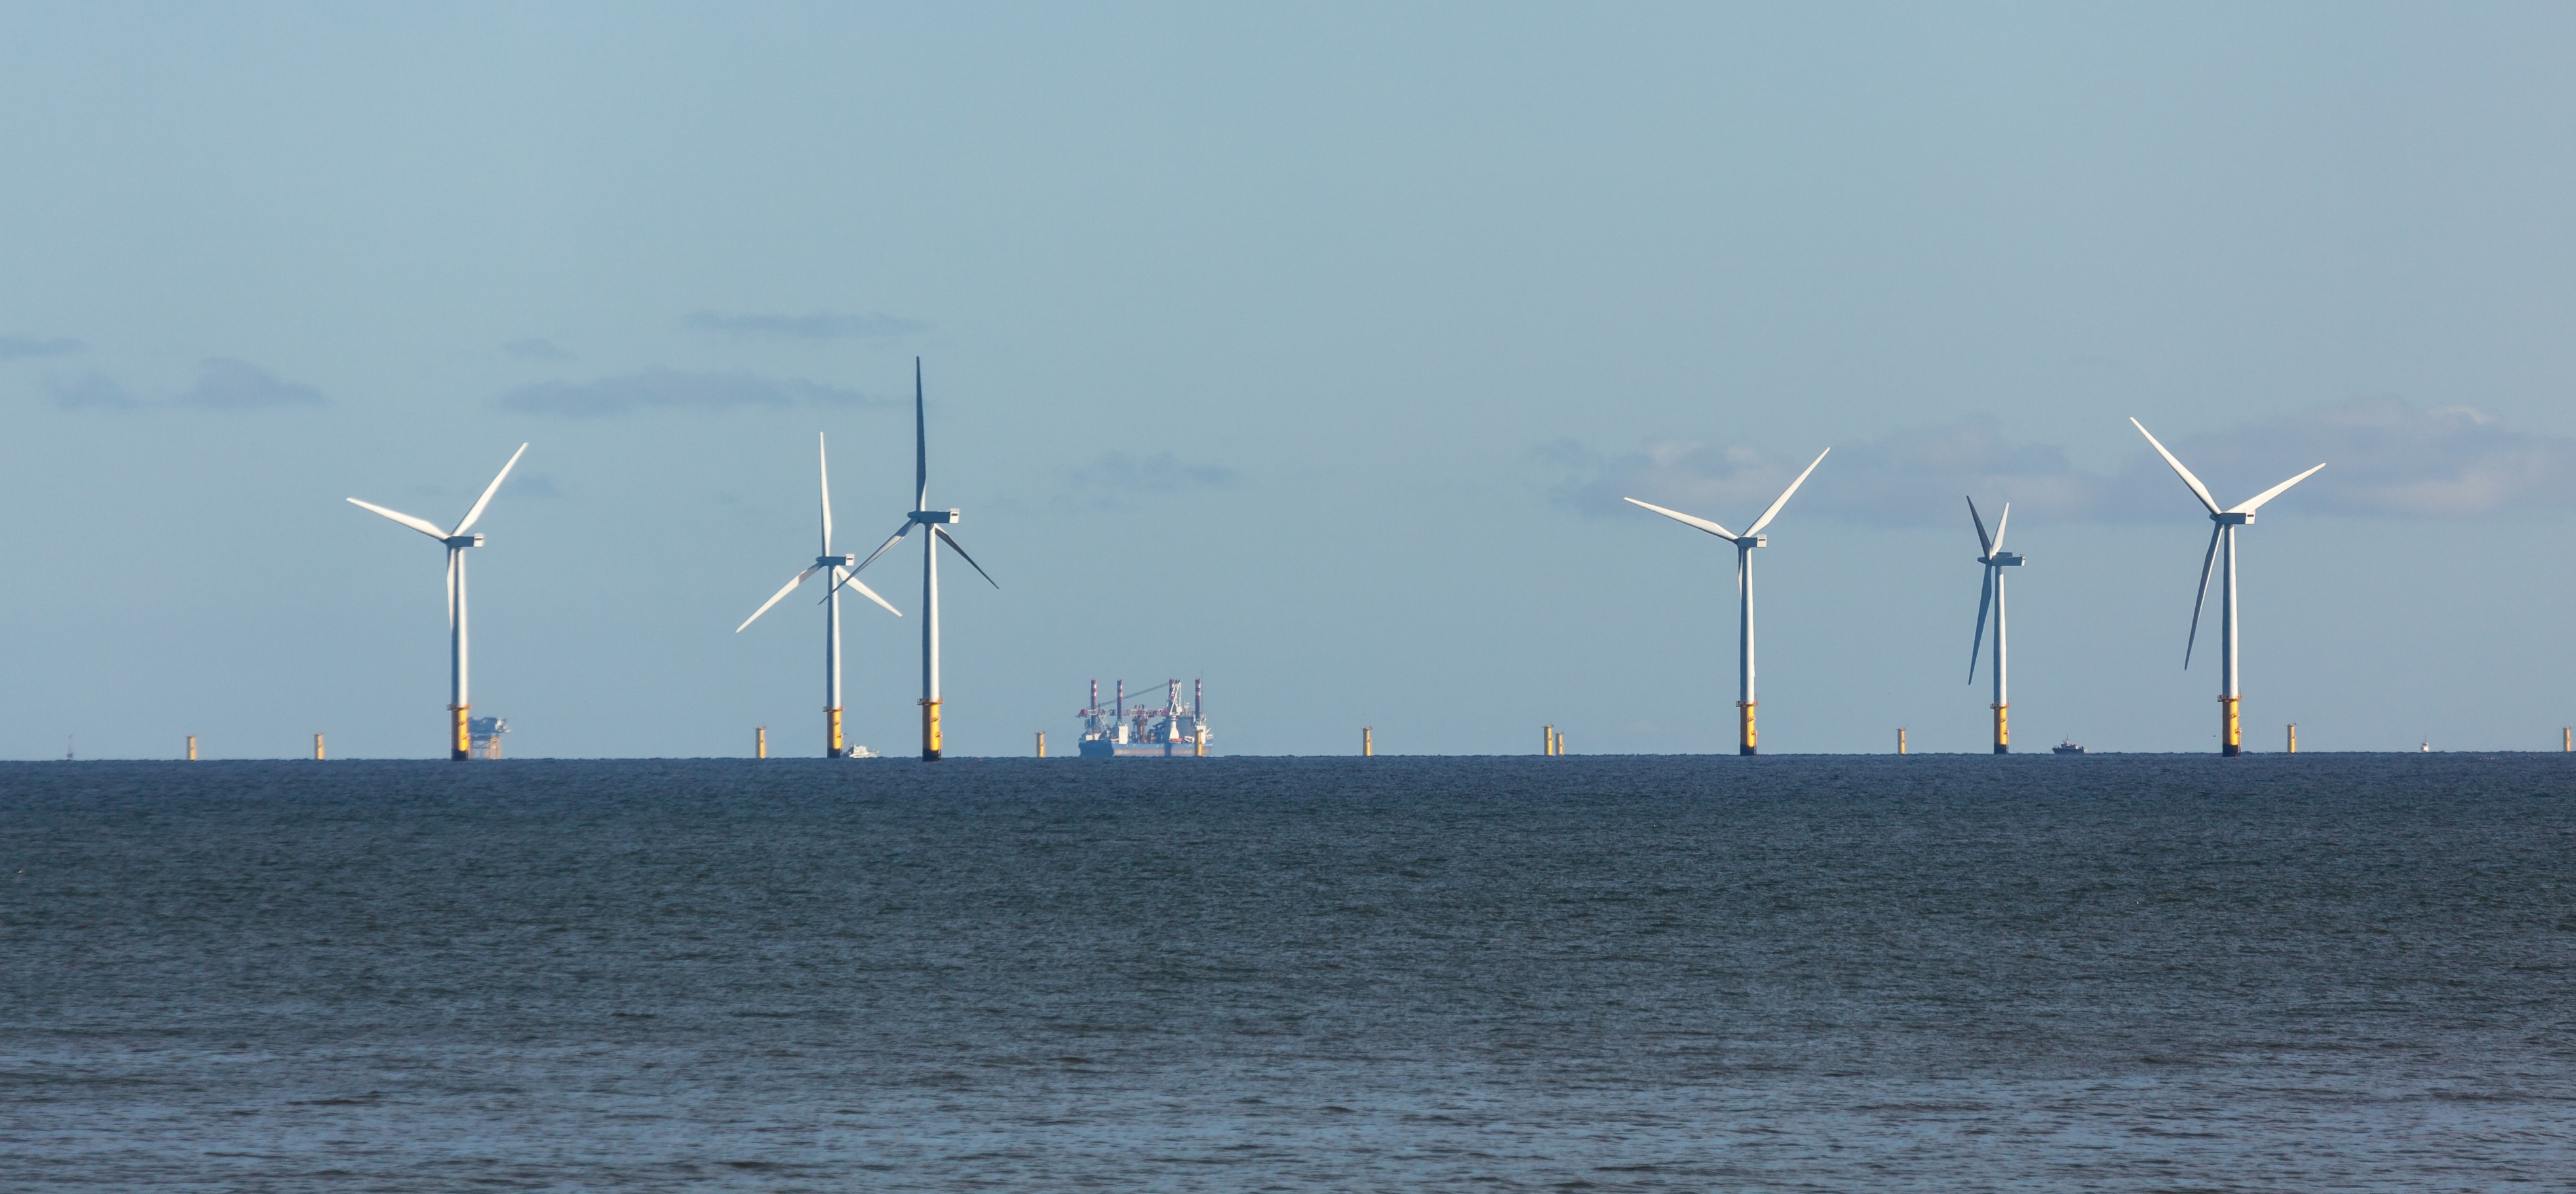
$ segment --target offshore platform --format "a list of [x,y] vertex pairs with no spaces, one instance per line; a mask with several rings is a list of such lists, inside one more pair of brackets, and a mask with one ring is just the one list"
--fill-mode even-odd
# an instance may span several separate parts
[[1097,680],[1090,682],[1090,703],[1076,714],[1085,720],[1078,751],[1082,758],[1170,757],[1206,757],[1212,734],[1202,713],[1203,680],[1192,681],[1192,699],[1185,705],[1179,700],[1180,680],[1167,680],[1166,699],[1161,707],[1140,704],[1130,709],[1125,699],[1123,681],[1116,682],[1113,704],[1100,703]]

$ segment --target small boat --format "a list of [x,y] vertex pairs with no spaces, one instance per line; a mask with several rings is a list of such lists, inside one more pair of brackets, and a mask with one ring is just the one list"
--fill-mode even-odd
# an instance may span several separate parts
[[2062,740],[2060,744],[2052,748],[2052,753],[2060,755],[2081,755],[2087,753],[2086,748],[2069,740]]

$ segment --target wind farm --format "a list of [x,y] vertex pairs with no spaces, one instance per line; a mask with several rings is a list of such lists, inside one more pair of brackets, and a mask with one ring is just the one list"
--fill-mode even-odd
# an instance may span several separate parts
[[[105,4],[10,7],[0,135],[0,929],[0,1194],[538,1188],[601,1194],[1325,1190],[2543,1190],[2576,1172],[2576,970],[2569,880],[2576,843],[2576,311],[2575,5],[1229,5]],[[446,622],[432,622],[419,534],[440,547]]]

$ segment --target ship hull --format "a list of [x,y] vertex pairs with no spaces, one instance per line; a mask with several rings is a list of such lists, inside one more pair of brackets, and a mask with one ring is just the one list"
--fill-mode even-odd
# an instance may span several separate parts
[[1184,758],[1197,757],[1191,743],[1131,743],[1121,744],[1097,740],[1088,740],[1080,743],[1079,753],[1082,758]]

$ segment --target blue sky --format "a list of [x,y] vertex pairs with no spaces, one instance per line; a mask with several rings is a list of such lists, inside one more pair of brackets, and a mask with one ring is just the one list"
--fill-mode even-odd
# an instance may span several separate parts
[[[171,756],[190,732],[216,757],[289,756],[326,730],[338,755],[427,757],[440,749],[445,649],[436,546],[345,504],[348,495],[451,520],[519,442],[534,445],[485,518],[474,568],[477,709],[511,717],[514,755],[743,754],[758,723],[782,754],[820,750],[819,616],[786,606],[739,636],[731,628],[813,553],[813,435],[831,435],[837,523],[861,551],[909,504],[911,359],[927,362],[935,500],[1003,588],[951,583],[945,605],[951,749],[1020,754],[1038,729],[1068,741],[1086,681],[1200,676],[1226,753],[1349,752],[1366,723],[1390,752],[1530,752],[1548,722],[1578,751],[1722,751],[1732,742],[1732,603],[1724,545],[1616,502],[1625,494],[1746,520],[1805,458],[1834,446],[1760,556],[1765,747],[1787,751],[1981,748],[1985,693],[1965,680],[1978,569],[1960,494],[2014,504],[2015,717],[2021,742],[2199,751],[2215,741],[2214,671],[2180,662],[2206,520],[2124,420],[2138,416],[2230,501],[2326,460],[2245,535],[2245,721],[2261,749],[2296,719],[2306,749],[2549,748],[2576,713],[2565,605],[2576,489],[2576,228],[2564,215],[2576,180],[2576,15],[2508,6],[756,7],[566,6],[8,6],[0,46],[0,567],[0,757]],[[868,573],[908,617],[850,614],[850,718],[858,741],[909,750],[915,730],[917,555]]]

